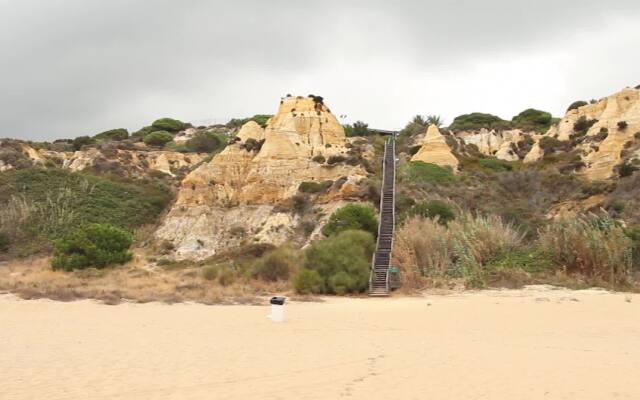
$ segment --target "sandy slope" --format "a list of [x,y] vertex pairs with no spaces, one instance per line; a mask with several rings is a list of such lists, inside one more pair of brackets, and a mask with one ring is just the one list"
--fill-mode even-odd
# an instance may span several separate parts
[[22,301],[7,297],[0,297],[0,399],[333,399],[343,397],[359,399],[640,399],[640,296],[592,291],[576,292],[536,288],[519,291],[496,291],[416,298],[366,299],[330,299],[322,303],[299,303],[287,305],[287,321],[280,324],[266,320],[267,307],[144,304],[109,306],[87,301],[64,303],[48,301]]

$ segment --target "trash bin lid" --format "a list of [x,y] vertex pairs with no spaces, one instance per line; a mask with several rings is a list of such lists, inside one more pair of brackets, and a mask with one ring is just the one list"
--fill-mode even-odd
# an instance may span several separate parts
[[270,304],[280,305],[284,305],[286,298],[287,297],[275,296],[270,299]]

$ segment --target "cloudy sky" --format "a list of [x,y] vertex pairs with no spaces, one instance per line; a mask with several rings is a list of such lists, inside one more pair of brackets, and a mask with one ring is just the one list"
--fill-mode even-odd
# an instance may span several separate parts
[[347,114],[345,121],[363,120],[376,128],[399,129],[415,114],[441,114],[448,124],[456,115],[473,111],[490,112],[507,119],[525,108],[536,107],[560,116],[573,100],[599,98],[640,82],[640,1],[542,0],[334,1],[244,0],[0,0],[0,137],[46,140],[91,134],[119,126],[134,130],[159,117],[170,116],[187,121],[218,120],[276,111],[280,97],[289,94],[321,94],[335,114]]

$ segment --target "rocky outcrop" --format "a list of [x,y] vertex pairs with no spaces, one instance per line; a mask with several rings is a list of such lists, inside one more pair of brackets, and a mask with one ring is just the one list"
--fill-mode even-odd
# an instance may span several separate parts
[[526,154],[525,147],[530,145],[529,141],[533,141],[533,138],[540,136],[536,132],[530,131],[524,131],[520,129],[500,130],[482,128],[476,131],[456,131],[455,136],[462,139],[466,145],[472,145],[476,146],[479,152],[485,155],[508,161],[516,161],[522,158]]
[[446,139],[441,133],[436,125],[430,125],[427,129],[426,134],[422,140],[421,146],[417,153],[412,156],[411,161],[423,161],[423,162],[436,164],[442,166],[450,167],[456,172],[458,167],[459,162],[448,145]]
[[183,153],[161,150],[126,150],[114,148],[103,149],[99,148],[88,148],[74,152],[56,151],[44,149],[37,149],[24,142],[10,141],[10,148],[5,144],[0,143],[0,147],[3,152],[12,151],[14,156],[7,159],[14,161],[5,162],[0,159],[0,172],[16,168],[25,167],[23,160],[28,160],[30,165],[55,166],[77,172],[91,170],[95,172],[106,172],[132,178],[143,178],[151,171],[158,171],[173,177],[186,174],[205,159],[208,154],[190,153]]
[[[203,258],[245,242],[267,242],[277,244],[290,239],[302,218],[292,205],[295,197],[300,195],[298,188],[302,182],[322,183],[324,190],[315,197],[314,201],[321,211],[314,218],[315,222],[322,219],[341,200],[359,197],[358,184],[367,174],[360,165],[348,165],[348,149],[343,127],[318,97],[288,97],[282,99],[278,112],[268,122],[264,129],[254,122],[249,122],[243,126],[231,144],[209,162],[202,165],[188,175],[183,181],[176,203],[157,232],[157,237],[172,242],[178,258]],[[245,232],[240,237],[236,232]]]
[[[584,164],[579,173],[591,180],[605,180],[616,176],[616,169],[623,163],[629,161],[635,157],[633,152],[625,151],[636,146],[640,138],[640,89],[627,88],[619,92],[581,107],[567,111],[565,117],[556,125],[551,127],[544,136],[553,138],[569,143],[569,152],[574,149]],[[537,142],[526,157],[525,162],[535,161],[543,156],[543,152]],[[588,128],[580,130],[580,124],[576,125],[579,121]]]

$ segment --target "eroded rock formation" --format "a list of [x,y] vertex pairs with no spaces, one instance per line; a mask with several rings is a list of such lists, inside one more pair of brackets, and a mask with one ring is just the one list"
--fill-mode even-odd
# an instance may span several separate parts
[[276,244],[291,239],[302,218],[294,202],[306,201],[297,197],[302,182],[323,184],[323,191],[315,197],[315,222],[327,216],[342,200],[358,197],[358,184],[367,174],[361,166],[346,164],[348,149],[343,127],[319,97],[298,97],[283,98],[278,111],[268,122],[264,129],[254,122],[245,124],[230,145],[212,159],[189,174],[183,181],[176,203],[157,232],[157,237],[172,242],[177,258],[205,258],[222,250],[246,243],[266,242]]
[[459,162],[448,145],[446,139],[441,133],[436,125],[430,125],[427,130],[426,134],[422,140],[420,148],[417,153],[412,156],[411,161],[423,161],[423,162],[436,164],[442,166],[447,166],[452,168],[454,172],[457,171]]

